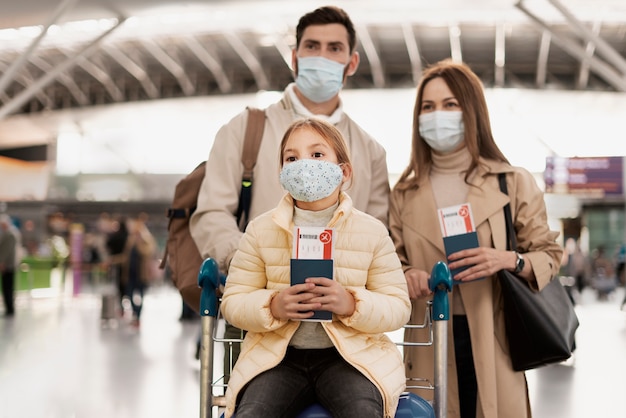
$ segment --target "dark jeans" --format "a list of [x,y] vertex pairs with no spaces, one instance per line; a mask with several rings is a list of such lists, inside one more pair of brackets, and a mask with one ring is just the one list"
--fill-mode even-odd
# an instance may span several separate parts
[[14,300],[15,274],[15,270],[6,270],[1,274],[2,280],[2,291],[3,299],[5,307],[5,313],[8,315],[14,315]]
[[470,334],[467,318],[465,315],[453,315],[453,333],[459,395],[461,418],[476,418],[477,394],[477,385],[475,369],[473,358]]
[[236,413],[236,418],[257,417],[271,418],[278,417],[294,417],[310,404],[318,402],[326,408],[334,418],[383,417],[383,405],[381,393],[372,382],[343,359],[334,347],[326,349],[297,349],[289,347],[285,357],[279,365],[257,376],[245,387],[240,395]]

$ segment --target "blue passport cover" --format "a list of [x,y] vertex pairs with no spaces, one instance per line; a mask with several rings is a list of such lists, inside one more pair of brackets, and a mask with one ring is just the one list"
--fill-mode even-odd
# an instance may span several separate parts
[[[475,248],[479,246],[477,235],[476,231],[468,233],[450,236],[443,238],[446,256],[458,251],[470,248]],[[457,274],[472,266],[462,266],[464,267],[457,268],[450,271],[452,278]],[[463,282],[455,280],[453,278],[453,284],[459,284]]]
[[[291,259],[291,285],[303,283],[307,277],[324,277],[333,279],[333,259]],[[314,315],[311,317],[306,319],[305,321],[332,321],[332,313],[328,311],[314,311]]]

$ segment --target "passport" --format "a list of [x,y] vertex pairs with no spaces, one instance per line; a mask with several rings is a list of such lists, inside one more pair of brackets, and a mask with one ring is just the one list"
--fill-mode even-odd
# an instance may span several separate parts
[[[291,259],[290,268],[291,266],[291,285],[304,283],[306,278],[311,277],[323,277],[333,279],[333,259]],[[332,321],[332,313],[328,311],[320,310],[318,311],[314,311],[314,315],[312,317],[302,320],[305,321]]]
[[[470,248],[475,248],[479,246],[477,235],[476,231],[468,233],[443,237],[445,251],[447,256],[455,252]],[[450,270],[452,278],[459,273],[472,266],[470,265]],[[459,284],[463,282],[455,280],[453,278],[453,284]]]

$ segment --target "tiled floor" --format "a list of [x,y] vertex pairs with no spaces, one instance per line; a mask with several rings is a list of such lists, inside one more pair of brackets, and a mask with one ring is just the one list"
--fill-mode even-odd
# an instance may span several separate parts
[[[195,343],[199,330],[199,321],[180,322],[181,302],[179,296],[169,285],[150,288],[146,297],[141,327],[136,331],[124,320],[116,327],[103,325],[100,320],[101,304],[99,294],[86,291],[77,296],[32,297],[22,293],[17,300],[17,315],[12,319],[0,318],[0,418],[132,418],[199,417],[199,362],[194,359]],[[534,416],[538,418],[626,418],[626,313],[618,310],[624,289],[619,289],[609,300],[599,302],[591,291],[584,293],[577,307],[581,323],[577,337],[578,349],[571,364],[552,366],[528,373]]]

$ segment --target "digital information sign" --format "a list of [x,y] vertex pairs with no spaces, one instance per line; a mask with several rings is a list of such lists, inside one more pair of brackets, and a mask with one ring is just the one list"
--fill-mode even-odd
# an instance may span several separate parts
[[557,157],[546,157],[546,168],[544,172],[544,180],[547,193],[580,194],[594,196],[622,196],[624,192],[624,157],[575,157],[571,158]]

